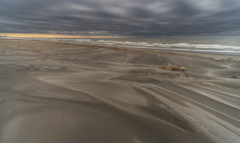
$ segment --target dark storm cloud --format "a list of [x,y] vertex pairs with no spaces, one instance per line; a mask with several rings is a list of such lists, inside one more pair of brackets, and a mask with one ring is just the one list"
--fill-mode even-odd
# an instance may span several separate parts
[[85,35],[109,35],[132,36],[144,36],[148,37],[163,36],[213,35],[240,35],[240,0],[200,0],[120,0],[40,0],[0,0],[0,33],[35,33]]

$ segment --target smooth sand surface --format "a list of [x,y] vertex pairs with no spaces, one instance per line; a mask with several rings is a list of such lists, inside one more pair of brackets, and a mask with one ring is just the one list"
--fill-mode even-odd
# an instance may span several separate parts
[[[239,56],[176,52],[110,47],[106,47],[36,41],[0,39],[0,143],[117,143],[207,143],[211,142],[220,143],[239,143],[240,139],[240,60]],[[157,68],[152,65],[167,65],[175,67],[183,66],[187,69],[186,73],[170,71]]]

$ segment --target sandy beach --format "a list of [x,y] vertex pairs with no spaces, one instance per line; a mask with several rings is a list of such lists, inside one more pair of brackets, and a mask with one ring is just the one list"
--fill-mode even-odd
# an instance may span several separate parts
[[[177,52],[153,50],[124,48],[50,42],[27,40],[14,40],[0,39],[0,143],[109,143],[235,143],[239,143],[240,139],[240,56],[229,55]],[[153,65],[167,65],[173,67],[183,66],[187,71],[184,72],[164,70]]]

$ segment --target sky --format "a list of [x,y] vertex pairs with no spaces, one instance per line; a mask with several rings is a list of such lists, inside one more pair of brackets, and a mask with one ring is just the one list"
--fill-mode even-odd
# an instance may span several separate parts
[[240,36],[240,0],[0,0],[0,33],[25,33],[57,35],[73,35],[117,37],[150,37],[173,36]]

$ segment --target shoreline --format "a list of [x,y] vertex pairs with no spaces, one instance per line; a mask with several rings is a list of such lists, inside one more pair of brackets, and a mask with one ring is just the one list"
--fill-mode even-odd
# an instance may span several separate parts
[[212,57],[218,59],[216,60],[223,59],[227,59],[229,57],[233,57],[236,61],[240,61],[240,56],[238,55],[227,54],[221,53],[216,53],[193,51],[186,51],[168,50],[160,49],[136,48],[127,47],[115,46],[97,45],[88,44],[74,43],[57,42],[45,41],[39,40],[35,40],[37,41],[48,42],[52,43],[56,43],[70,45],[76,45],[90,47],[106,48],[113,49],[123,50],[136,51],[156,52],[159,53],[166,52],[174,54],[181,54],[186,55],[184,54],[194,55],[194,56],[198,54],[202,56],[204,58],[208,58]]
[[[221,52],[217,52],[201,51],[179,50],[174,50],[154,47],[144,47],[138,46],[140,47],[134,46],[115,46],[101,45],[87,44],[79,43],[63,42],[50,41],[38,40],[33,39],[33,40],[30,41],[35,41],[50,42],[55,43],[70,44],[84,46],[90,47],[94,47],[109,48],[114,49],[118,48],[127,49],[132,50],[130,49],[142,50],[159,51],[169,52],[184,53],[196,54],[209,55],[214,55],[229,56],[233,56],[240,60],[240,58],[238,58],[240,55],[240,53],[233,53]],[[3,38],[1,39],[8,40],[27,40],[25,39],[7,39]]]

